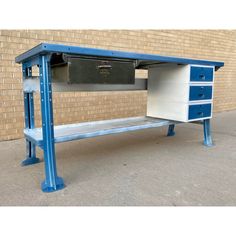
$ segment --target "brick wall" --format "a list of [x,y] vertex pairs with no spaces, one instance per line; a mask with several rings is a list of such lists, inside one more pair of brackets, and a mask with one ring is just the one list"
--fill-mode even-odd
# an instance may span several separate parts
[[[236,73],[236,30],[101,30],[34,30],[0,30],[0,140],[9,140],[23,137],[22,131],[24,126],[21,66],[14,63],[15,57],[19,54],[42,42],[49,42],[109,49],[148,53],[154,53],[167,55],[225,61],[225,67],[216,72],[216,79],[214,95],[215,99],[214,108],[214,112],[236,109]],[[133,91],[131,92],[78,92],[54,93],[54,118],[56,124],[123,117],[144,115],[146,111],[146,91]],[[39,97],[36,93],[35,99],[36,125],[40,125]]]

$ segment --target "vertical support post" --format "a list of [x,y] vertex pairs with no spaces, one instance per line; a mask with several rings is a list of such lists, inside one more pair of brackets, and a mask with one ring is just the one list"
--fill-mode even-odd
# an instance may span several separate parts
[[40,86],[41,108],[42,120],[43,142],[44,157],[45,169],[45,179],[41,185],[42,191],[47,192],[52,192],[64,188],[64,182],[62,178],[57,176],[57,171],[55,154],[54,133],[53,115],[52,92],[51,77],[49,63],[49,56],[43,54],[40,58],[39,70],[40,72]]
[[209,147],[213,146],[213,144],[211,134],[210,119],[206,119],[204,120],[203,121],[204,137],[204,145]]
[[175,125],[173,124],[171,125],[169,125],[168,129],[167,136],[174,136],[175,134],[175,130],[174,132]]
[[[29,93],[28,92],[24,92],[24,104],[25,124],[25,128],[27,129],[31,129],[35,127],[34,118],[34,107],[33,92]],[[25,166],[38,163],[40,160],[40,159],[36,157],[36,145],[31,142],[27,140],[26,141],[26,159],[20,164],[23,166]],[[32,75],[32,68],[30,67],[25,66],[25,64],[23,64],[22,67],[23,74],[23,78],[24,80],[28,78],[27,77]]]

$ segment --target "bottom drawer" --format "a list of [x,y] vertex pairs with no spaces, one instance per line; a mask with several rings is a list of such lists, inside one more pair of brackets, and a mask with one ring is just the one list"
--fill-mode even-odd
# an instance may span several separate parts
[[200,119],[206,117],[211,117],[212,105],[211,103],[207,104],[201,104],[193,105],[189,105],[189,109],[188,118],[190,120],[196,119]]

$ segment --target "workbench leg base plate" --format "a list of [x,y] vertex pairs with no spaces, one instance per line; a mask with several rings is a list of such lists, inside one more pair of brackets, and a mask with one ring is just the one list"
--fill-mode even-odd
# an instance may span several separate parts
[[203,145],[207,147],[211,147],[216,146],[214,145],[216,144],[212,143],[203,142]]
[[40,162],[40,159],[36,157],[27,157],[26,159],[21,162],[21,166],[26,166],[36,164]]
[[55,186],[51,186],[46,183],[46,181],[43,181],[41,185],[41,188],[43,192],[52,192],[60,190],[66,187],[65,186],[63,179],[61,177],[57,177],[56,179],[56,183]]
[[168,137],[175,136],[175,132],[174,131],[172,132],[167,134]]

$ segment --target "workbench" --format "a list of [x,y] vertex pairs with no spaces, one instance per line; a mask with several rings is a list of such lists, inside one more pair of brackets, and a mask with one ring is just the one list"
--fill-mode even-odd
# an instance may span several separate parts
[[[36,146],[44,150],[45,179],[41,185],[43,192],[51,192],[65,188],[63,179],[57,173],[55,150],[55,143],[65,142],[69,141],[144,129],[168,126],[167,136],[173,136],[175,125],[184,122],[193,122],[203,125],[204,139],[204,145],[212,147],[212,140],[210,126],[210,119],[212,118],[213,102],[214,73],[225,64],[222,62],[163,56],[159,55],[135,53],[55,44],[43,43],[16,57],[16,63],[22,63],[24,99],[25,126],[24,133],[26,141],[26,159],[22,162],[22,166],[38,163],[39,159],[36,155]],[[55,126],[53,118],[53,105],[52,101],[53,91],[115,91],[147,90],[147,115],[143,117],[134,117]],[[34,95],[36,91],[40,92],[42,123],[42,128],[35,128],[34,115]],[[148,79],[135,79],[135,73],[137,69],[148,70]],[[35,66],[39,68],[38,76],[32,76],[32,69]]]

